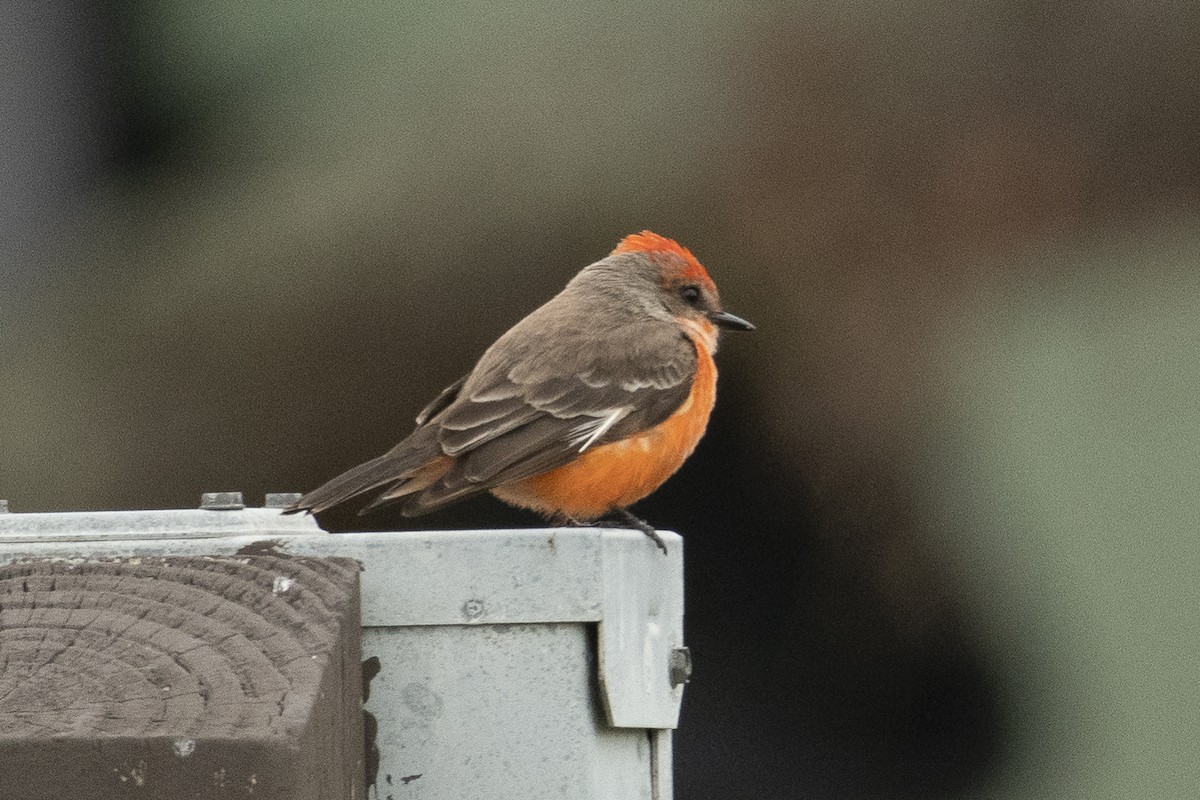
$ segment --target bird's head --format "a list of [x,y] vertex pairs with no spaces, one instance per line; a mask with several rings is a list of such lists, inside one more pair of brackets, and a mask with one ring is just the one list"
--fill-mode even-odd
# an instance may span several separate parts
[[657,299],[661,300],[667,312],[685,327],[715,345],[717,327],[735,330],[749,331],[755,328],[751,323],[723,309],[717,288],[705,269],[690,251],[673,240],[647,230],[626,236],[612,252],[613,256],[629,254],[647,263],[651,268],[657,291]]

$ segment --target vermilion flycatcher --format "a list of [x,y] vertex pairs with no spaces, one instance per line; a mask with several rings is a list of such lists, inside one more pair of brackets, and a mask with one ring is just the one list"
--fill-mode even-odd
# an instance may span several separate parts
[[377,494],[359,513],[397,502],[406,516],[420,515],[486,490],[507,503],[538,511],[556,524],[592,522],[612,514],[648,534],[665,553],[665,546],[653,528],[626,509],[655,490],[683,464],[704,434],[715,399],[718,327],[752,331],[752,324],[722,309],[715,284],[690,251],[670,239],[645,231],[624,238],[609,256],[584,268],[558,295],[520,321],[493,344],[466,376],[445,389],[417,415],[415,431],[385,454],[352,469],[304,496],[287,510],[319,512],[370,491]]

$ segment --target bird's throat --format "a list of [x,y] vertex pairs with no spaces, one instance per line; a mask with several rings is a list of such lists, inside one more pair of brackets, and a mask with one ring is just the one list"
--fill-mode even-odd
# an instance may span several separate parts
[[709,320],[697,320],[684,317],[676,317],[675,319],[685,333],[698,347],[702,347],[710,356],[716,353],[718,345],[719,328]]

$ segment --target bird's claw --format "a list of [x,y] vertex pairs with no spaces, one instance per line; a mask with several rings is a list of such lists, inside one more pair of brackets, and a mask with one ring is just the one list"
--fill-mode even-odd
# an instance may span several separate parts
[[616,512],[629,527],[639,530],[653,541],[656,546],[661,550],[664,556],[668,555],[668,551],[665,543],[655,528],[626,509],[617,509]]
[[[645,521],[625,509],[614,509],[612,515],[618,518],[618,523],[632,529],[639,530],[649,538],[666,556],[668,552],[666,544],[655,528]],[[567,527],[593,527],[597,525],[597,521],[582,521],[562,512],[557,512],[550,517],[549,521],[551,525]]]

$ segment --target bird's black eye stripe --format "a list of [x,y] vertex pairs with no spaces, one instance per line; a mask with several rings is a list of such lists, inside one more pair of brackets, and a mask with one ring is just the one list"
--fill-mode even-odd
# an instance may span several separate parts
[[702,304],[702,295],[699,287],[694,285],[685,285],[679,289],[680,296],[685,302],[694,307],[700,307]]

